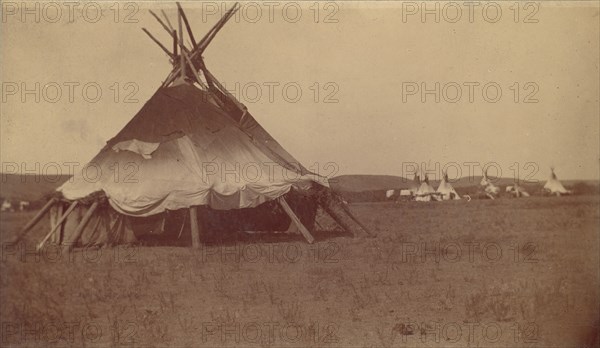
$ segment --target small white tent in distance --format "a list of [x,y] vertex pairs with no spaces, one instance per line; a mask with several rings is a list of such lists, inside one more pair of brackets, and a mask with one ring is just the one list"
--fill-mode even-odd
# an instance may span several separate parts
[[424,174],[424,178],[419,187],[415,195],[416,196],[415,200],[418,201],[424,201],[439,200],[438,195],[435,190],[431,185],[428,178],[427,174]]
[[500,192],[500,188],[493,184],[491,180],[488,178],[487,173],[487,169],[485,169],[483,173],[483,176],[480,183],[480,186],[483,191],[483,195],[488,198],[493,199],[497,198]]
[[546,193],[553,195],[559,196],[567,194],[571,194],[572,192],[566,189],[558,179],[554,171],[554,167],[551,167],[551,175],[547,182],[546,183],[543,188]]
[[451,183],[449,182],[448,177],[446,172],[444,172],[443,175],[442,179],[438,187],[437,191],[440,195],[441,200],[460,200],[461,198],[453,187]]

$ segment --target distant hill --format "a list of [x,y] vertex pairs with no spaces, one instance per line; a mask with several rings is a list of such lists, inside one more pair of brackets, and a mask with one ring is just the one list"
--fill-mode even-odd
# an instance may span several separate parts
[[330,179],[330,184],[333,189],[337,191],[354,192],[384,190],[395,188],[409,187],[407,186],[413,181],[399,176],[385,175],[342,175]]
[[[399,176],[385,175],[342,175],[330,179],[331,186],[334,190],[342,192],[353,192],[376,191],[395,189],[400,189],[409,188],[413,180],[404,178]],[[451,180],[451,184],[456,188],[470,188],[474,186],[478,186],[483,176],[474,176],[472,177],[463,177],[457,180]],[[599,180],[562,180],[561,182],[566,186],[571,186],[579,183],[583,183],[594,186],[599,186]],[[492,179],[495,185],[504,187],[513,184],[514,178],[499,178],[497,179]],[[527,183],[522,185],[526,187],[531,186],[545,185],[545,179],[537,183]],[[431,185],[436,189],[439,184],[439,180],[430,180]]]
[[0,195],[3,199],[34,201],[42,199],[47,194],[51,193],[63,183],[67,181],[70,176],[64,175],[52,175],[50,176],[34,175],[0,174]]

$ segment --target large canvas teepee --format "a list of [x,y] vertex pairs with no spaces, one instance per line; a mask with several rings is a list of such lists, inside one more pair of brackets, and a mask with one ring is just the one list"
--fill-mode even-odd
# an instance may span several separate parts
[[558,179],[554,171],[554,168],[551,168],[551,175],[547,182],[546,183],[543,188],[547,193],[559,196],[566,194],[570,194],[572,192],[568,190],[567,190]]
[[443,176],[441,181],[438,187],[437,191],[440,195],[441,200],[460,200],[461,198],[451,184],[448,179],[447,173],[443,173]]
[[[47,211],[51,212],[52,227],[40,244],[39,248],[49,239],[68,246],[113,244],[134,242],[143,234],[172,234],[178,236],[186,229],[193,245],[199,246],[200,237],[208,233],[245,230],[258,231],[285,231],[291,226],[302,233],[309,242],[313,241],[312,230],[318,204],[347,232],[370,233],[352,214],[345,202],[330,190],[327,179],[309,171],[290,154],[257,122],[244,105],[234,98],[207,69],[202,56],[204,49],[238,8],[238,4],[231,8],[201,41],[195,40],[184,12],[178,4],[179,36],[166,17],[166,23],[151,12],[173,39],[173,51],[168,51],[149,31],[143,29],[171,58],[173,69],[159,89],[133,118],[82,170],[58,189],[57,193],[25,228],[17,240],[34,226]],[[193,47],[184,46],[182,21],[186,28]]]

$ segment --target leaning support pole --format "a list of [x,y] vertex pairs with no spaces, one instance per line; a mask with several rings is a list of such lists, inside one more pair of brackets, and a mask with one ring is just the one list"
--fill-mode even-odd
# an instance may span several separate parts
[[51,198],[44,206],[24,228],[19,233],[13,241],[13,243],[17,243],[36,225],[48,211],[58,200],[57,198]]
[[197,206],[193,206],[189,208],[190,216],[191,235],[192,243],[192,247],[196,249],[199,249],[201,245],[200,242],[200,231],[198,223],[197,210]]
[[375,237],[375,234],[370,231],[360,220],[358,220],[350,210],[347,203],[343,202],[342,203],[342,207],[348,216],[357,224],[363,229],[365,233],[371,237]]
[[[50,218],[50,224],[52,228],[56,223],[56,220],[60,218],[63,214],[64,211],[63,204],[58,204],[54,207],[56,207],[56,213],[54,214],[51,213]],[[50,241],[56,244],[60,244],[62,239],[63,229],[64,226],[60,226],[58,230],[58,233],[53,234]]]
[[353,235],[357,235],[359,232],[355,225],[354,221],[353,221],[347,217],[346,213],[341,210],[337,206],[338,210],[326,204],[319,204],[329,216],[330,215],[336,223],[340,225],[345,231]]
[[283,196],[278,199],[280,204],[284,210],[291,219],[292,221],[300,231],[310,245],[313,243],[315,239],[293,211]]
[[77,243],[81,236],[87,224],[93,215],[94,212],[97,208],[99,204],[98,201],[94,201],[93,203],[87,211],[78,225],[73,235],[74,236],[67,246],[67,252],[70,252]]
[[369,237],[374,235],[360,223],[358,221],[344,204],[344,202],[332,192],[325,190],[320,193],[319,202],[320,206],[346,231],[354,235],[365,234]]
[[160,47],[171,59],[175,59],[175,56],[159,41],[146,29],[144,28],[141,29]]
[[47,241],[58,228],[58,227],[62,225],[62,224],[77,205],[79,201],[74,201],[69,207],[67,210],[57,222],[55,226],[52,227],[50,231],[37,246],[37,251],[41,250],[46,241]]

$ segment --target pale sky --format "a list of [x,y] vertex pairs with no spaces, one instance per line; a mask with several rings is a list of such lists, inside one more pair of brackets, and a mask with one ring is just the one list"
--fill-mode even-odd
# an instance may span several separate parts
[[[457,10],[440,1],[440,23],[431,15],[421,18],[420,8],[409,7],[414,3],[343,2],[327,7],[320,3],[318,16],[313,2],[302,3],[299,20],[294,23],[295,3],[286,7],[287,18],[282,11],[285,3],[276,3],[271,17],[267,5],[259,5],[263,15],[257,19],[256,8],[244,4],[240,16],[231,20],[203,54],[208,68],[233,91],[238,84],[237,95],[259,121],[290,153],[313,170],[318,162],[321,174],[333,174],[327,162],[335,162],[339,168],[335,174],[403,174],[403,163],[420,162],[443,165],[454,161],[467,170],[463,162],[498,163],[505,176],[512,176],[516,162],[523,175],[532,171],[525,163],[535,162],[540,170],[533,177],[545,179],[554,165],[560,179],[599,179],[600,151],[599,3],[592,1],[577,3],[541,3],[538,8],[520,6],[516,24],[514,2],[501,3],[502,14],[494,24],[495,8],[488,8],[485,18],[481,6],[474,8],[471,24],[467,7],[461,5],[462,17],[451,24]],[[2,24],[2,96],[0,154],[2,163],[67,162],[87,162],[135,115],[171,70],[167,57],[140,29],[146,27],[170,49],[173,44],[146,8],[167,9],[175,26],[174,4],[138,3],[134,8],[107,2],[101,19],[94,23],[95,11],[91,6],[82,14],[83,2],[75,9],[73,21],[69,17],[69,7],[61,5],[62,18],[52,24],[58,9],[39,5],[40,23],[36,23],[35,14],[28,14],[22,24],[20,9],[8,8],[4,1]],[[214,5],[232,6],[226,2],[199,3],[182,2],[198,40],[221,16],[210,12]],[[435,95],[407,94],[403,89],[416,86],[434,89],[436,82],[440,84],[440,103],[435,103]],[[496,103],[484,100],[482,90],[485,85],[499,87],[502,95]],[[123,98],[132,91],[137,102],[125,103]],[[455,98],[458,85],[462,94],[456,104],[445,100]],[[95,85],[103,91],[97,102],[89,101],[95,97]],[[473,87],[473,102],[469,101],[469,82],[479,84]],[[488,88],[486,98],[494,99],[496,89]],[[302,91],[298,102],[292,102],[297,87]],[[39,82],[39,92],[23,93],[23,88],[34,90]],[[255,102],[256,86],[260,86],[261,98]],[[538,103],[522,103],[528,95]],[[69,101],[69,85],[73,86],[73,101]],[[125,23],[128,14],[138,23]],[[83,85],[90,86],[85,99]],[[268,99],[271,84],[273,100]],[[59,86],[62,96],[55,96]],[[282,89],[287,84],[285,99]]]

